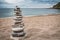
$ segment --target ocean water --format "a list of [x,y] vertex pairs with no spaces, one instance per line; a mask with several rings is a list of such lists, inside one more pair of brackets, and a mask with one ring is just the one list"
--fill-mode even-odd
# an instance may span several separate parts
[[[24,16],[31,16],[38,15],[42,15],[55,14],[60,14],[60,9],[54,9],[42,8],[21,8],[22,14]],[[12,17],[15,16],[14,13],[14,9],[12,8],[0,8],[0,18],[8,17]]]

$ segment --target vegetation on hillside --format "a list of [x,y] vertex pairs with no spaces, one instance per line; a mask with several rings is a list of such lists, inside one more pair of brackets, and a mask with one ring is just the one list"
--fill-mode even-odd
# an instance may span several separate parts
[[58,3],[57,4],[52,7],[55,8],[59,9],[60,7],[60,2]]

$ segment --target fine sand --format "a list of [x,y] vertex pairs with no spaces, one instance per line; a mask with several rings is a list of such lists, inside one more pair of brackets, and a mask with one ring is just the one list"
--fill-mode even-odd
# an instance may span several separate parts
[[[60,40],[60,15],[50,15],[46,16],[36,16],[28,17],[24,17],[23,19],[25,26],[24,25],[25,29],[26,35],[24,40]],[[14,23],[14,22],[13,18],[0,18],[0,40],[12,40],[10,38],[11,28]]]

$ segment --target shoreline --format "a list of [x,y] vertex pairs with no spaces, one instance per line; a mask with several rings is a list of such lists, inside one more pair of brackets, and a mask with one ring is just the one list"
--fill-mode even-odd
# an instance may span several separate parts
[[[40,16],[38,17],[49,16],[56,16],[60,15],[60,14],[49,14],[47,15],[36,15],[24,16],[22,17],[37,17]],[[13,17],[1,17],[0,19],[5,18],[15,18]]]
[[[48,16],[55,16],[60,15],[60,14],[45,14],[43,15],[35,15],[23,16],[24,17],[32,17],[41,16],[39,17]],[[0,19],[5,18],[14,18],[14,16],[10,17],[0,17]],[[16,17],[16,16],[15,15],[15,17]]]

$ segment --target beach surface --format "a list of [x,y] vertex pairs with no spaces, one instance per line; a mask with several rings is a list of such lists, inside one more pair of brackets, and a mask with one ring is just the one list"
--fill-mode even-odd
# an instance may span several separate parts
[[[24,40],[60,40],[60,15],[58,14],[59,15],[54,15],[40,16],[35,16],[27,17],[23,17],[23,21],[25,25],[24,27],[25,27],[26,36],[25,36]],[[10,37],[12,25],[14,24],[14,21],[12,17],[10,18],[0,18],[0,40],[11,40]]]

